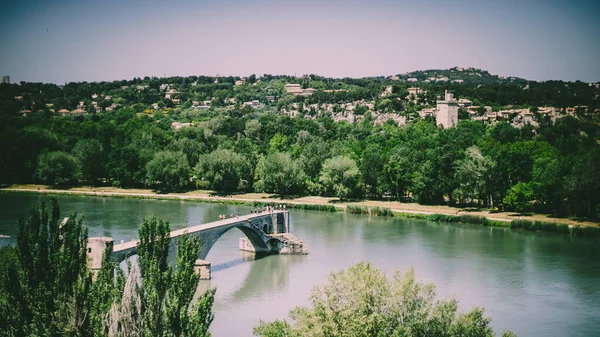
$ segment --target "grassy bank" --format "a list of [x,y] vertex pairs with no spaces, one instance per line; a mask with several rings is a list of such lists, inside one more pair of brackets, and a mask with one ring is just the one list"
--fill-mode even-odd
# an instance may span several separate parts
[[509,222],[491,220],[485,217],[480,216],[464,215],[456,216],[440,214],[435,214],[431,215],[424,215],[420,218],[430,221],[466,223],[484,226],[499,227],[510,228],[510,229],[531,231],[550,232],[565,234],[569,234],[575,236],[600,237],[600,227],[596,226],[590,226],[570,225],[562,223],[524,220],[520,219],[516,219]]
[[297,209],[323,211],[334,212],[343,210],[339,209],[332,205],[310,204],[300,203],[270,202],[266,202],[246,200],[222,197],[198,196],[191,196],[174,194],[168,195],[154,194],[148,195],[144,194],[122,193],[98,192],[71,191],[45,190],[34,191],[30,190],[12,190],[0,189],[0,193],[6,194],[15,193],[27,195],[38,195],[42,194],[52,196],[58,196],[71,195],[95,197],[104,197],[130,199],[174,200],[178,200],[194,202],[213,203],[229,205],[244,205],[254,207],[259,207],[285,205],[289,209]]
[[[519,219],[511,219],[505,214],[500,214],[500,218],[491,218],[482,212],[457,215],[462,210],[445,206],[427,206],[415,204],[404,204],[389,202],[368,201],[350,204],[338,202],[334,206],[330,203],[334,200],[318,197],[308,197],[290,200],[273,199],[273,196],[262,194],[246,194],[230,196],[216,196],[207,191],[196,191],[177,194],[159,194],[149,190],[125,190],[109,188],[96,189],[92,188],[81,188],[66,190],[55,190],[49,189],[45,186],[30,185],[13,187],[6,189],[0,189],[0,193],[18,193],[36,195],[42,194],[51,195],[72,195],[102,197],[144,199],[177,200],[196,202],[203,202],[258,207],[284,205],[289,209],[297,209],[333,212],[345,212],[351,214],[360,214],[389,217],[393,216],[410,219],[418,219],[437,222],[465,223],[484,226],[489,226],[531,231],[552,232],[577,236],[600,237],[600,227],[596,224],[582,224],[569,220],[562,222],[557,219],[549,218],[545,221],[531,217],[519,217]],[[413,209],[402,209],[386,207],[379,204],[408,207]],[[492,215],[498,217],[499,213]]]

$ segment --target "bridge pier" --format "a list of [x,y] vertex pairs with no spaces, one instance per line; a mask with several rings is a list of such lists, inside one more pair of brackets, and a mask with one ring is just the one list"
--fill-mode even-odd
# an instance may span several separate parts
[[[281,234],[275,234],[267,235],[271,238],[268,242],[269,250],[269,254],[292,255],[307,255],[307,248],[304,243],[292,234],[290,233],[283,233]],[[238,246],[240,250],[248,252],[257,253],[255,248],[249,239],[244,237],[239,239],[239,243]]]
[[194,272],[199,275],[201,280],[210,280],[211,278],[211,263],[207,261],[201,259],[197,259],[195,262],[194,267]]

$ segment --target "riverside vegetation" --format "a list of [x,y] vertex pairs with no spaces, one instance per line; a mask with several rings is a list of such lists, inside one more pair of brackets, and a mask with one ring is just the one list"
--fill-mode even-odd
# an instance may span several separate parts
[[[49,84],[29,83],[0,86],[0,140],[0,184],[40,182],[54,186],[107,185],[122,187],[151,187],[161,191],[209,189],[223,193],[254,192],[276,193],[282,196],[322,195],[350,199],[412,200],[424,204],[450,204],[523,212],[539,212],[561,217],[577,217],[594,221],[600,218],[600,128],[598,122],[598,88],[583,83],[516,81],[509,83],[483,73],[460,84],[426,84],[427,96],[417,98],[421,102],[434,102],[436,96],[447,89],[474,100],[474,104],[498,107],[506,105],[535,107],[546,105],[559,107],[586,105],[573,116],[569,115],[555,121],[536,114],[537,126],[513,127],[508,119],[492,125],[470,120],[463,113],[456,128],[440,129],[431,118],[420,119],[416,113],[420,105],[405,97],[408,84],[381,78],[353,79],[325,79],[314,75],[302,78],[302,86],[316,88],[318,92],[308,97],[286,94],[283,85],[295,81],[292,77],[266,75],[247,79],[247,84],[236,86],[233,78],[222,78],[215,83],[210,77],[150,78],[98,83],[70,83],[62,87]],[[373,108],[358,106],[354,112],[364,118],[357,122],[335,121],[329,114],[303,113],[305,119],[282,113],[293,104],[305,106],[315,103],[341,104],[366,98],[375,102]],[[89,106],[90,97],[97,92],[110,96],[110,102],[119,102],[111,111],[90,112],[86,115],[62,117],[48,109],[73,108],[81,101]],[[370,112],[406,116],[407,125],[399,128],[393,120],[377,124]],[[177,91],[182,106],[174,107],[172,99],[163,98],[160,86],[168,84]],[[233,97],[239,102],[255,99],[261,101],[262,108],[224,104]],[[192,110],[191,100],[211,100],[211,109]],[[158,100],[162,102],[160,110],[147,111],[146,106]],[[20,109],[42,110],[25,116],[14,114]],[[387,85],[393,85],[392,93],[384,97],[378,96]],[[187,127],[175,129],[172,122],[190,122]],[[266,96],[275,97],[275,102],[267,101]]]
[[[403,274],[397,270],[390,280],[381,270],[372,267],[369,263],[361,262],[345,270],[330,273],[327,284],[313,289],[310,298],[310,307],[298,307],[290,311],[291,324],[286,320],[278,320],[269,323],[261,322],[254,330],[254,335],[266,337],[296,337],[355,336],[359,337],[384,336],[495,336],[490,324],[491,319],[483,315],[483,308],[473,308],[469,313],[459,313],[456,299],[444,300],[436,300],[436,293],[434,284],[418,282],[412,269]],[[506,337],[515,336],[511,331],[504,331],[501,336]]]
[[127,276],[105,252],[96,280],[92,281],[92,275],[87,266],[87,230],[81,219],[72,213],[67,223],[61,224],[60,211],[57,202],[53,199],[49,210],[43,202],[40,208],[33,207],[28,219],[19,221],[19,230],[16,247],[4,246],[0,251],[0,336],[209,336],[208,328],[213,319],[212,308],[215,290],[207,290],[195,303],[191,303],[200,277],[194,273],[193,267],[200,250],[199,240],[184,236],[179,241],[176,255],[176,269],[167,264],[170,231],[168,223],[156,218],[145,219],[139,231],[138,262],[127,264]]
[[[198,240],[183,235],[178,241],[174,267],[167,263],[169,244],[169,223],[155,217],[145,219],[139,230],[138,260],[127,264],[125,272],[105,252],[100,269],[95,280],[87,266],[87,230],[81,218],[73,213],[67,222],[61,224],[60,209],[56,200],[51,200],[50,210],[44,202],[39,207],[32,207],[28,220],[20,219],[16,247],[7,246],[0,248],[0,329],[0,336],[210,336],[209,327],[213,319],[214,288],[193,300],[199,278],[194,272],[193,265],[201,249]],[[417,282],[412,269],[403,275],[397,271],[392,280],[388,280],[384,273],[367,263],[360,263],[346,270],[331,274],[327,285],[315,288],[311,297],[312,307],[294,309],[290,314],[295,323],[291,325],[288,321],[262,322],[254,329],[254,334],[260,336],[345,336],[351,333],[356,336],[467,336],[482,337],[495,336],[490,325],[491,320],[483,315],[483,309],[475,308],[467,313],[458,313],[456,299],[435,301],[435,286]],[[504,332],[502,336],[515,336],[509,332]]]

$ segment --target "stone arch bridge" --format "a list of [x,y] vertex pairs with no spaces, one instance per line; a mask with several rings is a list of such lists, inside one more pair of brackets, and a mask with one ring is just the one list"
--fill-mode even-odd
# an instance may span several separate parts
[[[262,254],[307,254],[306,247],[302,241],[298,239],[289,232],[289,211],[277,210],[272,212],[253,213],[248,215],[229,218],[205,224],[196,225],[170,232],[171,239],[169,257],[174,258],[177,241],[176,238],[183,235],[192,235],[198,237],[202,245],[201,253],[196,262],[196,269],[203,279],[210,279],[210,263],[204,260],[213,246],[223,234],[234,228],[241,230],[246,236],[239,241],[239,249]],[[93,237],[88,239],[88,253],[90,268],[94,273],[100,269],[103,252],[108,245],[112,246],[112,254],[120,262],[137,253],[138,240],[122,243],[114,243],[113,239],[108,237]]]

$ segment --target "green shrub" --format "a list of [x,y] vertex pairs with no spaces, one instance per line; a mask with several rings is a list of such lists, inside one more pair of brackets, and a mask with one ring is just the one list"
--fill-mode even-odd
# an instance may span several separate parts
[[581,236],[587,236],[591,237],[600,235],[600,228],[597,226],[584,226],[576,225],[571,228],[571,233],[572,235]]
[[520,229],[529,230],[532,226],[532,222],[528,220],[512,220],[510,224],[510,228],[516,229]]
[[585,226],[575,225],[570,228],[567,224],[556,223],[550,222],[536,221],[522,220],[512,220],[510,224],[510,228],[515,229],[520,229],[534,231],[554,232],[559,233],[565,234],[569,233],[576,236],[600,236],[600,227],[596,226]]
[[459,215],[461,216],[457,216],[451,221],[455,222],[459,222],[471,224],[479,224],[484,226],[488,226],[489,225],[489,221],[486,217],[473,215]]
[[369,208],[365,206],[357,205],[347,205],[346,210],[347,213],[354,214],[375,215],[376,216],[390,216],[388,217],[394,216],[393,212],[388,208],[378,207]]
[[393,212],[388,208],[379,207],[375,207],[370,209],[370,214],[377,216],[381,216],[390,217],[394,216]]
[[428,215],[427,220],[431,221],[442,222],[451,222],[453,221],[455,217],[451,215],[437,214],[433,214],[429,216]]
[[550,232],[555,232],[559,231],[556,229],[558,228],[556,223],[550,222],[535,221],[534,224],[535,230],[538,230]]
[[354,214],[369,214],[369,208],[365,206],[355,205],[347,205],[346,210],[347,213]]

